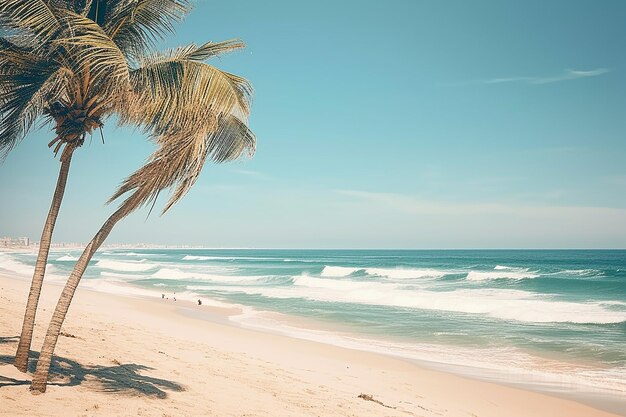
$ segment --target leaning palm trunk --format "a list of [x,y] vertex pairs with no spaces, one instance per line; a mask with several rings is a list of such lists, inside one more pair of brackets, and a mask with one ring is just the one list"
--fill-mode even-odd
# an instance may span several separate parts
[[63,290],[53,314],[50,324],[47,331],[37,364],[36,370],[31,385],[31,390],[38,391],[42,393],[46,391],[47,383],[52,356],[59,337],[61,328],[78,285],[82,276],[94,254],[106,239],[117,222],[118,222],[128,214],[128,209],[123,206],[109,217],[84,250],[77,262]]
[[39,250],[27,303],[24,318],[21,334],[15,358],[15,365],[21,372],[26,372],[28,367],[29,352],[32,340],[35,317],[46,268],[50,245],[55,225],[64,194],[73,151],[69,151],[61,161],[61,166],[52,202],[44,227],[40,241]]
[[[193,44],[160,53],[151,53],[154,41],[173,30],[172,24],[180,20],[189,10],[189,0],[157,0],[123,1],[97,0],[81,1],[55,0],[52,8],[47,0],[0,0],[0,17],[12,25],[7,33],[25,34],[18,44],[13,44],[7,35],[0,33],[0,150],[10,150],[28,129],[27,123],[42,115],[60,125],[59,136],[49,144],[57,153],[66,142],[84,139],[85,135],[102,126],[107,117],[116,115],[121,123],[141,127],[158,146],[148,162],[125,180],[110,201],[132,193],[96,234],[79,259],[61,295],[47,332],[32,385],[33,390],[44,392],[52,356],[62,324],[78,284],[93,255],[118,221],[139,207],[155,202],[162,190],[169,189],[173,192],[162,213],[166,212],[188,192],[198,177],[206,160],[221,163],[254,153],[256,138],[247,125],[253,88],[247,80],[205,63],[208,59],[245,47],[242,41],[207,42],[199,46]],[[19,123],[11,123],[13,114],[24,115]]]
[[[116,224],[122,219],[138,208],[157,198],[160,191],[166,188],[175,187],[175,191],[166,206],[164,212],[184,196],[197,179],[208,156],[216,162],[223,162],[236,159],[244,154],[253,155],[256,143],[255,137],[245,124],[233,116],[229,115],[218,120],[216,129],[212,132],[196,132],[157,138],[157,142],[161,145],[153,154],[147,163],[126,179],[109,201],[112,201],[127,193],[131,193],[114,213],[109,217],[86,247],[77,262],[60,296],[45,337],[31,386],[32,391],[45,392],[52,356],[64,321],[77,287],[92,257],[108,236]],[[199,143],[205,146],[199,146],[201,151],[195,152],[192,145]]]

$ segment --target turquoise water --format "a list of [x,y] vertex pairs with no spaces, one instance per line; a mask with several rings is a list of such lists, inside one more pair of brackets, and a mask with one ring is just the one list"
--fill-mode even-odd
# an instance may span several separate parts
[[[602,393],[615,397],[626,396],[626,251],[478,250],[432,251],[328,250],[257,250],[136,249],[132,250],[102,250],[95,255],[81,285],[109,291],[142,293],[191,300],[202,299],[207,304],[218,302],[243,306],[244,313],[231,319],[243,326],[263,328],[339,345],[383,352],[438,365],[449,365],[498,378],[548,386],[556,390]],[[79,252],[51,254],[49,273],[52,279],[67,277]],[[0,268],[27,273],[35,258],[33,254],[1,254]]]

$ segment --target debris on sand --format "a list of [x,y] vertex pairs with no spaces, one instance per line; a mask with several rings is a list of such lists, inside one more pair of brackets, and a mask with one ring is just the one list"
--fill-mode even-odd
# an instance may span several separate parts
[[396,407],[389,406],[378,400],[374,399],[372,395],[365,394],[361,394],[357,397],[367,401],[371,401],[376,403],[384,407],[392,409],[396,409]]

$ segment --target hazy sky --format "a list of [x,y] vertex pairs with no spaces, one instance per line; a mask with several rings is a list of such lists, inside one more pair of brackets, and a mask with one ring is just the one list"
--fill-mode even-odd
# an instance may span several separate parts
[[[108,242],[144,242],[232,247],[471,248],[626,247],[626,1],[362,1],[244,1],[235,2],[201,1],[164,47],[241,37],[249,46],[246,50],[214,61],[215,65],[251,79],[256,91],[250,123],[258,138],[258,151],[254,159],[217,166],[208,164],[191,193],[162,218],[157,210],[146,220],[147,210],[141,210],[119,224]],[[141,165],[153,147],[139,131],[115,128],[115,120],[107,121],[104,146],[97,135],[76,153],[54,240],[87,242],[115,207],[103,205],[122,179]],[[0,235],[26,235],[38,241],[60,165],[46,145],[54,136],[47,128],[31,133],[0,166]]]

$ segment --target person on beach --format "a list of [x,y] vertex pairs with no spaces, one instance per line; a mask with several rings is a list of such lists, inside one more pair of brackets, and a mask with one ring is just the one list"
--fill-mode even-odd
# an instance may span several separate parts
[[198,305],[202,305],[202,302],[199,298],[198,301],[197,299]]

